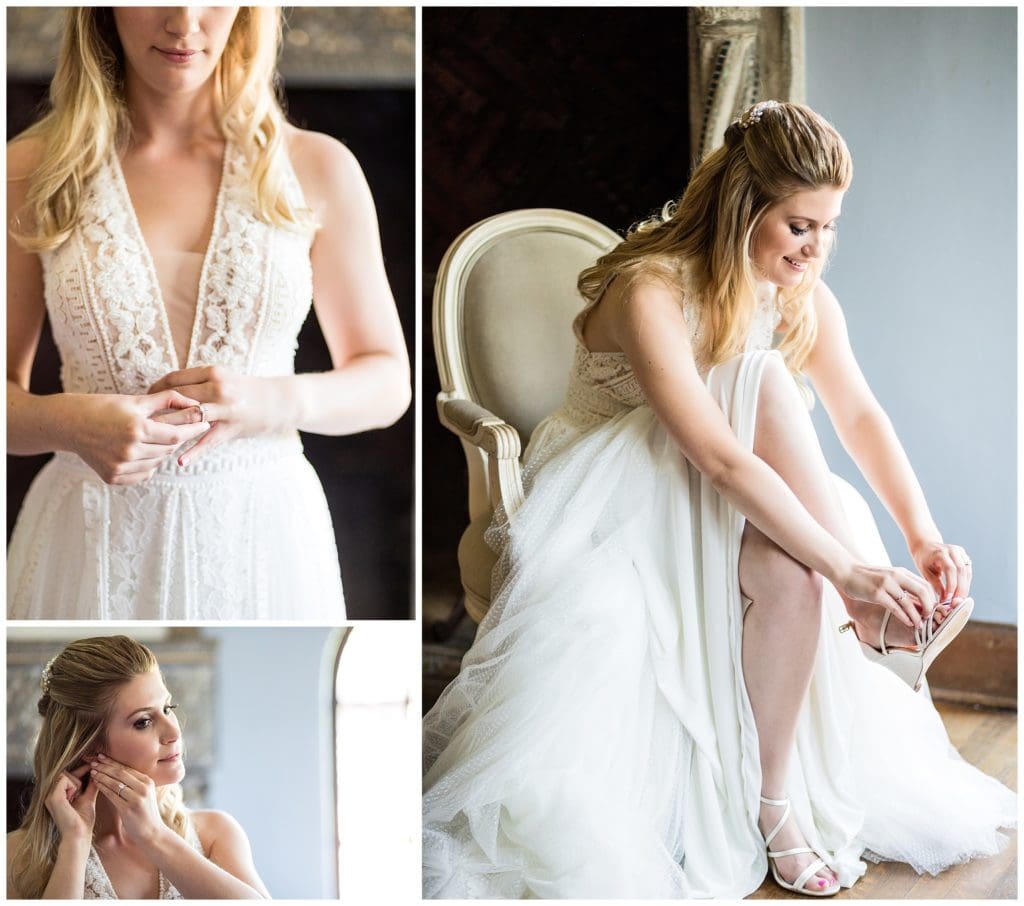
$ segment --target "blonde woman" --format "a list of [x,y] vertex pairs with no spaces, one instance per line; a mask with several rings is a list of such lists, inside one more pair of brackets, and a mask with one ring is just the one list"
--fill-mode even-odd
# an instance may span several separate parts
[[43,670],[38,710],[43,720],[32,763],[35,785],[22,827],[7,835],[7,898],[42,899],[116,898],[121,899],[253,899],[270,897],[255,868],[246,834],[231,816],[217,811],[189,811],[183,804],[180,783],[185,773],[183,740],[175,709],[152,651],[127,636],[86,638],[67,645]]
[[[574,324],[578,344],[566,401],[531,437],[525,465],[526,502],[510,521],[499,516],[489,535],[499,553],[492,604],[457,677],[425,719],[424,882],[427,897],[744,897],[758,888],[769,869],[780,886],[799,895],[830,896],[865,873],[864,859],[900,860],[929,873],[1000,848],[1017,812],[1012,793],[958,758],[929,699],[918,690],[928,666],[963,626],[972,609],[970,558],[940,534],[893,428],[869,389],[850,349],[840,305],[820,278],[853,171],[846,145],[832,126],[804,106],[763,101],[728,128],[724,145],[701,162],[677,208],[637,229],[578,280],[586,305]],[[919,573],[891,567],[865,502],[828,472],[808,415],[803,376],[809,379],[850,452],[902,529]]]
[[[383,264],[373,203],[357,162],[336,140],[288,125],[273,93],[281,14],[274,8],[72,8],[51,90],[52,110],[8,148],[8,452],[18,455],[56,452],[28,493],[8,552],[9,617],[81,619],[344,618],[343,592],[324,491],[302,452],[297,430],[341,435],[388,425],[406,409],[410,394],[408,359]],[[336,367],[325,374],[293,374],[295,340],[312,300]],[[44,317],[48,313],[61,356],[63,393],[44,397],[30,392],[29,375]]]

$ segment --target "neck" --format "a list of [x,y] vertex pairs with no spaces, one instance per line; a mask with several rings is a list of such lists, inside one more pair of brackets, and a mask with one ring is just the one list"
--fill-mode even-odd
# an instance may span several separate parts
[[93,832],[94,840],[113,838],[120,844],[127,843],[127,838],[122,821],[116,809],[101,793],[96,802],[96,815]]
[[136,146],[158,147],[172,151],[191,148],[200,143],[222,139],[214,110],[212,80],[200,90],[186,95],[167,95],[156,93],[136,79],[128,78],[126,86],[126,100],[132,127],[132,143]]

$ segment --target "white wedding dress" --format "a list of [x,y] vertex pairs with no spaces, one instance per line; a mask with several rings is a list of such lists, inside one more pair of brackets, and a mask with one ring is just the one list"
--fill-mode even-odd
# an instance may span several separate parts
[[[181,469],[172,454],[148,481],[132,486],[108,486],[76,454],[59,451],[35,478],[17,520],[8,555],[8,617],[14,619],[149,619],[153,620],[294,619],[337,622],[345,616],[340,571],[329,512],[323,490],[295,432],[227,441]],[[180,276],[199,280],[187,288],[196,304],[186,362],[178,362],[164,299],[182,295],[182,286],[161,286],[155,261],[167,262],[168,251],[150,255],[137,220],[119,162],[114,154],[87,184],[77,228],[59,248],[41,254],[47,311],[60,354],[63,390],[73,394],[144,394],[155,381],[180,368],[215,364],[247,375],[274,376],[293,374],[297,336],[312,303],[311,233],[274,228],[257,219],[247,184],[247,160],[240,149],[228,142],[209,245],[200,265],[179,267]],[[287,163],[286,190],[297,209],[306,207],[297,178]]]
[[[94,846],[90,846],[85,868],[84,899],[119,899]],[[166,878],[160,871],[158,875],[159,895],[158,899],[178,900],[186,898]],[[186,840],[193,848],[205,856],[202,845],[191,819],[188,824]]]
[[[499,516],[487,537],[500,555],[493,579],[492,605],[457,676],[424,719],[423,875],[425,896],[435,898],[740,898],[758,889],[768,871],[765,847],[757,828],[760,782],[757,736],[741,669],[741,602],[737,566],[744,520],[687,461],[647,405],[624,354],[586,351],[577,318],[577,350],[565,404],[535,430],[525,456],[526,501],[509,524]],[[864,659],[854,634],[836,631],[848,617],[836,592],[827,582],[815,674],[801,717],[786,790],[810,845],[826,850],[842,885],[850,886],[867,870],[863,858],[904,861],[923,873],[998,851],[1007,839],[996,829],[1016,824],[1015,794],[960,759],[926,693],[916,694],[891,672]],[[706,372],[706,383],[741,442],[751,449],[758,389],[778,319],[772,299],[761,300],[745,353]],[[865,560],[889,562],[867,506],[851,486],[835,478]]]

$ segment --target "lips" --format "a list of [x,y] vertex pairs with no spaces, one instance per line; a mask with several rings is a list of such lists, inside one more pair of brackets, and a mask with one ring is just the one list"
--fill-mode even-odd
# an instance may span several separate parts
[[173,754],[164,758],[157,760],[160,762],[171,762],[180,759],[180,751]]
[[808,266],[808,262],[798,262],[793,260],[786,256],[783,256],[783,260],[784,260],[792,267],[797,270],[802,271],[806,270]]
[[155,49],[167,58],[175,62],[187,62],[200,51],[199,50],[183,48],[166,48],[156,47]]

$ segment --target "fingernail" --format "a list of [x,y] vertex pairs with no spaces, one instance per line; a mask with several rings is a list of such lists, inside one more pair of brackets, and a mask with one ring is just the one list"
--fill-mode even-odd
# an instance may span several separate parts
[[106,760],[106,756],[102,753],[98,755],[98,758],[101,760]]

